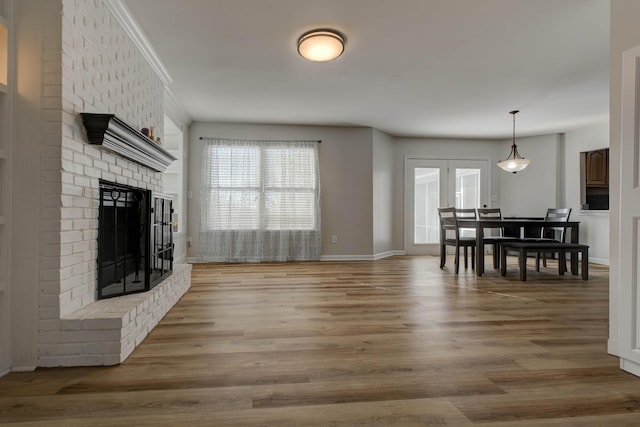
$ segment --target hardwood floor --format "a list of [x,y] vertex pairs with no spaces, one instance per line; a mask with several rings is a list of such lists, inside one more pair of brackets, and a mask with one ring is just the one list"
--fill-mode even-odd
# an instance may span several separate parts
[[439,257],[396,257],[373,262],[307,263],[239,265],[194,265],[192,287],[125,363],[116,367],[52,369],[39,369],[31,373],[12,373],[0,379],[0,423],[40,426],[108,426],[215,425],[334,426],[338,425],[541,426],[640,426],[640,379],[618,369],[618,359],[606,353],[608,333],[608,268],[592,264],[589,281],[557,274],[555,260],[538,274],[531,268],[525,283],[519,281],[515,258],[511,258],[507,278],[490,268],[480,280],[471,269],[454,276],[451,257],[444,271],[438,268]]

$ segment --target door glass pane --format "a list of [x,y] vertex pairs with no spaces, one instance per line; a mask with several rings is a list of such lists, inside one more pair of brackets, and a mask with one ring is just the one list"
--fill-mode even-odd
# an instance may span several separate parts
[[476,208],[480,207],[480,169],[472,168],[456,168],[455,201],[455,208]]
[[414,168],[414,179],[414,244],[426,244],[439,242],[439,221],[437,209],[439,207],[440,193],[440,168]]
[[[481,170],[478,168],[456,168],[455,199],[455,207],[461,209],[472,209],[480,207],[480,174]],[[461,229],[460,237],[475,237],[475,230],[471,229]]]

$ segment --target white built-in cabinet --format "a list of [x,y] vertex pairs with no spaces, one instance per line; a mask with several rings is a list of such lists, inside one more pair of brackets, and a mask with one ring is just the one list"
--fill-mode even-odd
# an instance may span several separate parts
[[12,47],[13,43],[12,36],[12,12],[13,0],[0,0],[0,377],[8,372],[11,364],[10,358],[11,344],[9,306],[10,276],[11,272],[10,265],[10,180],[11,176],[10,169],[11,145],[12,141],[11,116],[12,90],[13,92],[12,75],[13,56]]

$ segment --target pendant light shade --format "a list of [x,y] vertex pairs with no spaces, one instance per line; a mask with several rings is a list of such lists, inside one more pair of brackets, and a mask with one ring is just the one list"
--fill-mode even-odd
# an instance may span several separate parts
[[332,60],[340,56],[344,52],[345,39],[344,35],[337,31],[329,29],[315,29],[305,33],[298,39],[298,53],[304,58],[316,62],[323,62]]
[[526,168],[531,162],[532,160],[526,159],[519,154],[515,140],[515,115],[520,111],[515,110],[508,113],[513,115],[513,136],[511,150],[509,156],[504,160],[498,162],[497,166],[504,170],[508,172],[516,173]]

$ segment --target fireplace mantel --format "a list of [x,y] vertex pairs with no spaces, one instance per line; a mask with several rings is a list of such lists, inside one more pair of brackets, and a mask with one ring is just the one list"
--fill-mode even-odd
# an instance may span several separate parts
[[118,117],[112,114],[80,113],[86,130],[89,143],[102,146],[122,156],[159,172],[163,172],[176,158],[153,141]]

